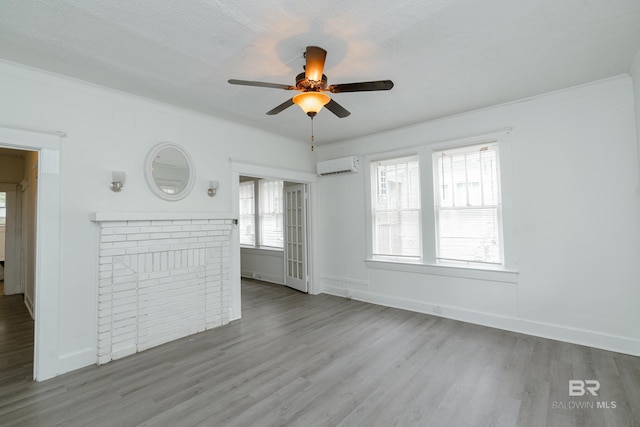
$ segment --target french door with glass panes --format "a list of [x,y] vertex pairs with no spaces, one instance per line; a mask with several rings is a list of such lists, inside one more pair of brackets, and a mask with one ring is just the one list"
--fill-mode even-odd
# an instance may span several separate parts
[[308,290],[307,267],[307,245],[306,226],[307,200],[304,183],[295,185],[285,186],[285,221],[284,228],[285,232],[284,236],[285,248],[285,285],[306,293]]

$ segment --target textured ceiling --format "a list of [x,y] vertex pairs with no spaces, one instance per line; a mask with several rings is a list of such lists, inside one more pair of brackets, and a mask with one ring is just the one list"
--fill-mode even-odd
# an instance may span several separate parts
[[302,55],[307,45],[318,45],[329,51],[324,70],[331,84],[386,79],[395,81],[392,91],[336,94],[331,97],[353,113],[343,120],[324,109],[315,120],[316,144],[343,140],[521,98],[628,72],[640,45],[640,0],[393,0],[303,2],[299,0],[190,1],[160,0],[0,0],[0,57],[9,60],[175,104],[304,141],[309,141],[310,121],[296,105],[273,117],[264,113],[289,98],[293,93],[276,89],[234,86],[227,83],[230,78],[292,84],[305,63]]

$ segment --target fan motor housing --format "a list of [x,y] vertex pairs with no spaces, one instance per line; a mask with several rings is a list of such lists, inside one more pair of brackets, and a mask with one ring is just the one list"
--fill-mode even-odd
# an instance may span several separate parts
[[326,90],[327,76],[323,74],[321,81],[316,81],[308,80],[304,71],[296,76],[296,88],[304,92],[311,91],[322,91]]

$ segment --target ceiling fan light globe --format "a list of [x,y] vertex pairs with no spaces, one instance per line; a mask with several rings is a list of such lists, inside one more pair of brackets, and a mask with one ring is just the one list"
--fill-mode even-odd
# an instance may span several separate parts
[[292,99],[294,103],[301,107],[305,114],[310,115],[309,113],[316,113],[312,115],[314,115],[318,113],[324,105],[326,105],[331,99],[327,94],[320,92],[304,92],[294,96]]

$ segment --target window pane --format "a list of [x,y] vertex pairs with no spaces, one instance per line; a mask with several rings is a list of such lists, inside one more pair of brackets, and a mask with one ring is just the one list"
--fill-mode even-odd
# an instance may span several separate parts
[[493,150],[486,150],[481,153],[481,161],[482,183],[484,204],[499,204],[499,185],[498,176],[497,155],[497,151]]
[[371,170],[372,187],[375,191],[372,202],[373,214],[373,255],[420,258],[421,254],[419,168],[416,156],[387,160],[374,163]]
[[2,192],[0,192],[0,225],[5,225],[6,221],[6,193]]
[[438,258],[444,259],[491,263],[501,263],[500,254],[500,237],[497,208],[481,208],[477,209],[444,209],[439,211],[438,220],[439,253]]
[[468,206],[482,206],[482,195],[480,183],[481,182],[480,165],[480,152],[476,153],[468,154],[465,156],[466,164],[466,179],[468,198]]
[[451,156],[452,170],[452,176],[451,178],[454,185],[454,206],[463,206],[467,205],[467,201],[466,184],[467,180],[466,173],[466,167],[465,156]]
[[260,213],[259,211],[260,225],[260,245],[272,247],[283,248],[283,181],[279,180],[260,180],[259,187]]
[[433,154],[436,208],[437,258],[462,261],[492,263],[502,263],[501,254],[501,226],[497,145],[492,143],[441,151]]
[[240,244],[254,246],[255,244],[255,214],[254,185],[254,181],[246,181],[239,184],[239,197],[240,201],[239,212],[239,228]]

